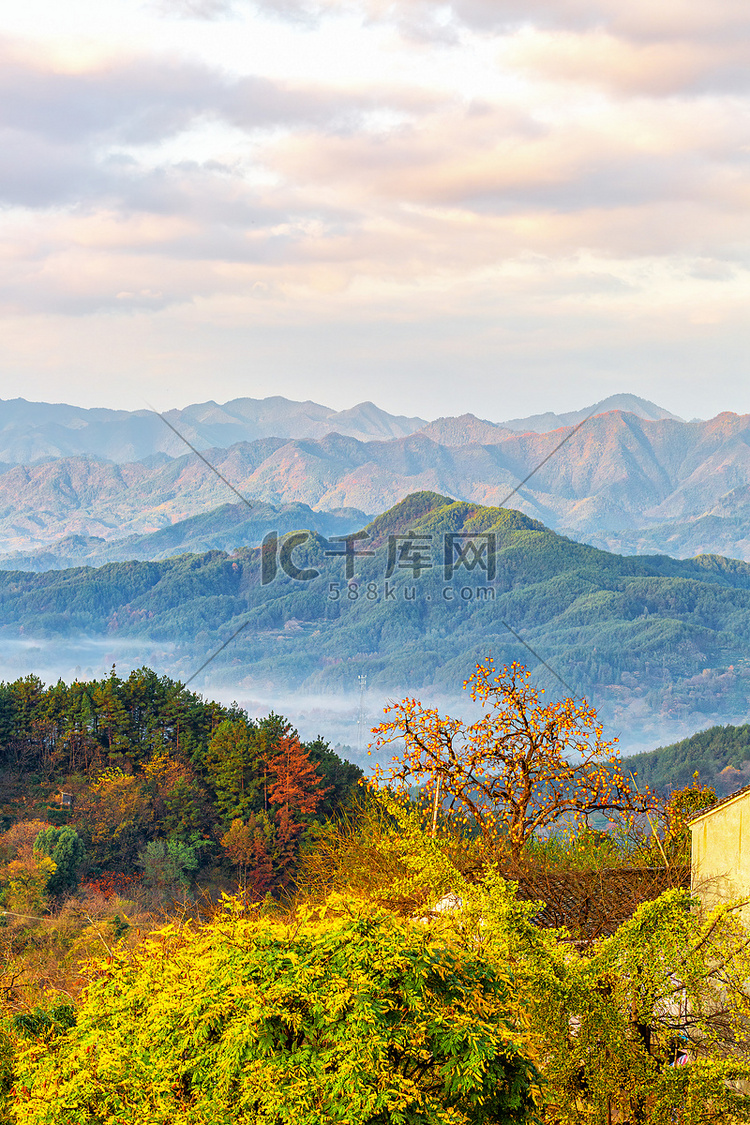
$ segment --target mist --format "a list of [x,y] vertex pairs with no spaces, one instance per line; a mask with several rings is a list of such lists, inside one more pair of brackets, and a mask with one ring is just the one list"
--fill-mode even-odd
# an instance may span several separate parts
[[[366,769],[378,762],[387,763],[392,755],[388,748],[379,752],[372,747],[372,727],[382,721],[385,706],[402,696],[404,690],[373,685],[360,692],[355,671],[350,688],[323,692],[306,691],[304,685],[270,684],[258,680],[247,665],[215,666],[192,678],[200,664],[200,656],[165,642],[80,637],[48,640],[21,637],[3,639],[0,649],[0,680],[9,681],[32,673],[47,683],[106,678],[114,665],[122,678],[143,665],[184,683],[203,697],[226,704],[237,703],[254,719],[276,712],[289,720],[304,741],[324,737],[342,756]],[[617,722],[607,701],[598,706],[606,739],[618,738],[618,749],[624,756],[674,743],[714,724],[708,719],[680,719],[645,710]],[[446,693],[444,689],[421,687],[414,692],[425,706],[435,707],[441,712],[472,722],[480,713],[466,692]],[[546,688],[546,700],[559,698],[562,690],[542,669],[535,674],[537,686]],[[747,713],[723,717],[723,722],[740,724],[748,720]]]

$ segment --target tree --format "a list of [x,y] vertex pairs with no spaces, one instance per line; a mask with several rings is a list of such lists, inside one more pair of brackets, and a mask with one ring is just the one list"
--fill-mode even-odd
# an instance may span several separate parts
[[263,767],[255,729],[245,718],[225,719],[220,723],[209,743],[204,760],[209,782],[216,795],[216,805],[225,821],[244,819],[251,813],[263,808]]
[[35,849],[34,844],[40,833],[50,827],[46,822],[38,820],[18,822],[0,838],[1,851],[10,861],[0,866],[0,883],[3,903],[10,911],[35,915],[45,911],[48,905],[48,885],[56,870],[54,862],[46,855]]
[[507,972],[491,967],[476,951],[451,948],[426,926],[340,900],[318,914],[301,913],[287,924],[254,914],[248,919],[231,903],[204,926],[170,926],[130,954],[115,950],[108,964],[98,966],[70,1032],[26,1050],[17,1061],[14,1108],[17,1125],[92,1125],[96,1121],[166,1125],[370,1125],[400,1122],[404,1125],[515,1125],[530,1117],[535,1075],[507,1018],[512,986]]
[[114,664],[109,676],[94,685],[93,696],[100,731],[106,736],[106,745],[110,763],[114,766],[130,747],[128,736],[128,713],[120,698],[121,682],[117,676]]
[[149,800],[138,777],[128,774],[118,767],[109,767],[103,771],[81,796],[75,805],[75,821],[84,838],[91,863],[97,866],[126,870],[134,865],[139,851],[149,836],[153,816]]
[[635,793],[623,775],[614,747],[616,740],[606,741],[594,709],[571,698],[544,704],[541,692],[530,684],[530,671],[516,663],[496,671],[491,657],[478,665],[464,686],[486,713],[474,723],[439,715],[437,709],[423,707],[416,699],[408,698],[385,709],[392,717],[373,729],[378,749],[398,741],[405,746],[401,755],[393,758],[390,770],[376,769],[375,784],[384,782],[404,788],[421,784],[434,798],[436,810],[445,797],[450,811],[458,811],[477,826],[490,849],[506,840],[512,862],[518,862],[525,844],[537,833],[567,818],[581,819],[594,812],[638,812],[657,803],[650,792]]
[[340,758],[327,741],[319,736],[315,740],[304,744],[312,762],[326,787],[326,795],[320,807],[317,811],[318,815],[331,816],[335,815],[354,800],[360,785],[364,778],[364,772],[357,766]]
[[277,874],[282,885],[286,886],[290,882],[292,869],[297,856],[298,844],[303,831],[305,819],[313,815],[321,805],[327,791],[322,785],[320,776],[306,749],[302,746],[295,732],[288,730],[277,742],[278,753],[268,762],[267,770],[269,779],[268,800],[274,808],[275,842],[274,858]]
[[270,803],[286,810],[288,815],[301,817],[315,814],[327,792],[322,786],[320,775],[307,750],[302,746],[295,732],[288,732],[278,741],[276,754],[268,763],[267,770],[270,781],[268,799]]
[[199,783],[191,766],[162,752],[143,765],[142,776],[142,789],[150,800],[152,821],[160,834],[188,839],[195,835],[207,832],[210,826],[210,807],[205,793]]
[[[382,791],[366,808],[355,838],[338,820],[325,827],[336,834],[320,858],[321,885],[368,900],[373,910],[386,901],[406,917],[421,916],[424,924],[443,926],[442,939],[482,958],[513,980],[507,1017],[513,1026],[523,1028],[524,1050],[541,1072],[540,1119],[550,1125],[602,1125],[616,1121],[640,1125],[709,1125],[750,1120],[750,1085],[736,1086],[750,1078],[750,1007],[747,985],[750,975],[748,935],[731,907],[722,906],[707,917],[685,889],[675,889],[643,904],[611,936],[580,947],[567,930],[540,925],[540,901],[523,901],[516,883],[502,878],[494,866],[478,879],[476,869],[464,870],[445,829],[432,836],[430,823],[415,803],[404,804]],[[690,1065],[673,1065],[687,1056]]]
[[670,859],[686,864],[690,864],[690,835],[689,820],[714,804],[717,798],[716,791],[712,786],[704,786],[700,784],[699,772],[695,771],[692,785],[673,790],[665,804],[666,823],[665,840],[665,848]]
[[235,819],[229,829],[220,840],[232,863],[238,867],[240,889],[244,895],[249,887],[254,900],[261,900],[271,888],[273,881],[273,864],[268,849],[268,843],[272,829],[266,817],[261,813],[256,817],[251,815],[246,823],[239,819]]
[[151,840],[139,857],[139,864],[144,868],[144,878],[147,885],[152,891],[161,892],[188,888],[190,880],[189,871],[195,870],[199,866],[195,848],[179,839]]
[[723,906],[706,916],[685,889],[673,889],[644,904],[611,936],[580,950],[566,930],[548,930],[538,924],[539,903],[519,901],[516,885],[492,871],[479,883],[456,883],[464,910],[445,919],[465,947],[481,948],[488,961],[513,974],[511,1021],[526,1027],[525,1047],[541,1070],[544,1120],[559,1125],[601,1125],[615,1121],[643,1125],[709,1125],[750,1120],[750,1030],[747,988],[750,966],[747,933],[731,907]]
[[75,830],[69,826],[49,827],[41,831],[34,842],[34,853],[50,857],[55,866],[55,872],[50,876],[47,886],[49,893],[56,896],[75,890],[78,885],[80,870],[85,854],[84,845]]

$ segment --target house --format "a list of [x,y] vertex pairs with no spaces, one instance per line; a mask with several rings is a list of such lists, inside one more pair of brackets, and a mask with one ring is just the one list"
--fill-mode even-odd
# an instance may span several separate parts
[[[691,885],[693,890],[709,908],[720,902],[746,897],[750,900],[750,784],[713,805],[690,820],[692,850],[691,871]],[[742,912],[746,921],[750,921],[750,905]]]

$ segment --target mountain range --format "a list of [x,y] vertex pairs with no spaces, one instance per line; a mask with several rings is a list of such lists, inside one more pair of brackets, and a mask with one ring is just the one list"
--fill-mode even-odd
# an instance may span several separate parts
[[344,535],[361,528],[369,518],[357,509],[339,509],[331,511],[315,511],[307,505],[295,503],[278,507],[258,501],[249,508],[242,503],[228,504],[167,525],[155,532],[129,535],[119,539],[108,539],[94,536],[70,535],[59,540],[52,546],[5,554],[1,568],[9,570],[26,570],[39,572],[85,565],[101,565],[109,561],[160,560],[184,553],[206,552],[213,549],[232,550],[239,544],[257,546],[270,531],[285,534],[303,527],[325,536]]
[[[684,422],[672,417],[650,418],[617,409],[595,414],[579,425],[547,432],[520,432],[469,416],[438,419],[409,434],[371,441],[333,432],[321,437],[268,436],[203,451],[204,460],[192,451],[121,463],[78,456],[5,466],[0,478],[0,566],[33,568],[126,557],[162,557],[164,537],[145,544],[142,538],[174,527],[172,543],[177,550],[257,545],[262,533],[251,522],[245,526],[231,507],[238,501],[226,481],[262,513],[300,503],[320,513],[354,509],[352,520],[394,504],[412,491],[426,489],[491,506],[508,503],[561,533],[618,553],[667,553],[681,558],[709,552],[750,560],[750,416],[724,413],[708,421]],[[198,516],[206,518],[204,533],[192,539],[195,528],[180,526]],[[659,408],[645,402],[641,412],[654,414]],[[325,530],[308,517],[305,526]]]
[[[284,539],[267,539],[264,547],[183,555],[158,561],[118,563],[36,574],[23,571],[0,573],[0,638],[6,648],[13,643],[71,649],[85,637],[101,640],[106,660],[124,663],[135,644],[159,646],[161,667],[185,680],[226,642],[195,686],[225,684],[235,693],[275,690],[332,696],[354,690],[360,674],[382,693],[435,695],[456,692],[475,661],[491,653],[499,665],[516,660],[529,665],[550,695],[586,695],[597,707],[610,733],[620,733],[626,749],[684,735],[712,722],[746,721],[750,686],[750,564],[707,555],[686,561],[662,556],[620,556],[569,540],[518,511],[460,501],[431,492],[418,492],[369,522],[347,561],[345,546],[312,531],[284,555]],[[452,568],[446,572],[446,535]]]
[[0,463],[29,464],[61,457],[87,457],[123,463],[161,455],[175,456],[184,452],[185,444],[174,430],[198,449],[226,447],[240,441],[253,441],[266,437],[321,437],[334,431],[361,439],[405,437],[425,424],[424,419],[393,416],[368,401],[341,412],[310,401],[297,402],[277,396],[261,400],[243,398],[220,404],[210,401],[167,411],[161,416],[152,409],[130,411],[99,408],[88,409],[64,404],[33,403],[22,399],[0,401]]
[[[240,398],[219,405],[213,400],[158,414],[152,409],[130,411],[101,408],[88,409],[70,405],[31,402],[21,399],[0,401],[0,464],[28,464],[60,458],[84,457],[123,463],[163,456],[175,457],[185,453],[185,440],[198,449],[226,448],[239,442],[250,442],[265,438],[321,438],[332,432],[364,441],[403,438],[429,425],[423,418],[393,415],[366,401],[341,412],[311,401],[299,402],[276,396],[264,399]],[[544,431],[575,424],[589,413],[623,409],[647,419],[674,417],[667,411],[631,394],[618,394],[580,411],[560,415],[549,413],[503,423],[484,422],[466,414],[490,436],[502,430]]]

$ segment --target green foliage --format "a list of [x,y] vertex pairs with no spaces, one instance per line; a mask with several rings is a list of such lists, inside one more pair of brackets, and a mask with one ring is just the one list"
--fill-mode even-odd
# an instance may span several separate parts
[[189,872],[194,871],[199,865],[196,849],[183,841],[174,838],[169,840],[151,840],[138,860],[143,868],[146,885],[152,890],[163,891],[179,888],[188,888],[190,881]]
[[[601,712],[638,703],[669,718],[688,720],[696,713],[711,716],[744,712],[750,681],[750,565],[716,558],[677,560],[665,556],[623,557],[568,540],[519,513],[420,492],[367,525],[376,555],[357,559],[355,587],[348,587],[342,561],[325,556],[330,543],[316,533],[294,554],[300,565],[317,568],[320,577],[302,584],[280,573],[267,585],[260,584],[260,549],[242,549],[230,557],[218,551],[151,562],[119,564],[41,574],[0,572],[0,604],[6,629],[23,627],[27,635],[93,634],[168,640],[205,651],[234,629],[247,625],[213,667],[252,666],[254,675],[269,682],[334,688],[355,683],[356,673],[366,670],[370,681],[392,690],[423,685],[452,687],[461,671],[491,650],[499,667],[526,655],[502,623],[508,620],[581,695],[595,690]],[[490,532],[497,537],[496,576],[489,585],[484,571],[459,569],[446,600],[438,540],[446,529],[464,534]],[[410,572],[397,570],[390,587],[396,592],[386,605],[384,586],[389,534],[433,535],[434,565],[415,582]],[[92,691],[90,706],[101,729],[95,740],[115,755],[120,734],[130,737],[131,721],[107,706],[102,692]],[[0,692],[0,728],[13,729],[20,700]],[[186,729],[194,725],[199,704],[186,704]],[[339,585],[337,600],[329,598],[331,580]],[[129,700],[115,692],[130,716]],[[298,624],[292,632],[283,629],[292,619]],[[146,691],[159,691],[159,683],[145,685]],[[9,746],[12,757],[26,748]],[[413,585],[417,596],[405,600]]]
[[73,1027],[76,1021],[75,1009],[72,1004],[65,1002],[48,1006],[38,1005],[29,1011],[17,1014],[11,1021],[11,1026],[16,1035],[32,1040],[47,1042],[56,1036],[63,1033]]
[[674,744],[628,758],[627,766],[637,772],[638,779],[654,789],[667,794],[673,790],[689,786],[696,771],[711,786],[715,788],[719,796],[723,796],[750,782],[750,723],[740,726],[715,726]]
[[629,858],[620,838],[609,832],[583,826],[579,829],[572,828],[566,831],[551,834],[544,838],[533,838],[527,845],[524,858],[530,862],[548,868],[593,871],[622,866]]
[[318,812],[319,816],[332,816],[342,811],[353,799],[364,776],[363,771],[357,766],[340,758],[325,739],[319,736],[315,740],[305,743],[304,746],[321,779],[325,794]]
[[55,866],[55,871],[51,874],[47,884],[47,891],[55,896],[74,891],[78,884],[81,866],[85,855],[85,848],[76,831],[67,825],[62,827],[51,827],[40,832],[34,843],[34,851],[50,858]]
[[217,807],[223,819],[228,822],[234,819],[243,819],[252,813],[262,810],[264,800],[265,740],[258,737],[258,732],[252,724],[242,718],[224,720],[218,727],[210,740],[203,761],[209,783],[215,794]]
[[[525,1048],[541,1073],[545,1120],[561,1125],[602,1125],[611,1120],[687,1125],[750,1120],[750,1100],[740,1093],[742,1081],[750,1080],[750,961],[746,933],[730,908],[723,907],[705,919],[686,890],[672,890],[641,906],[611,937],[581,945],[573,943],[569,932],[539,924],[544,903],[519,899],[518,885],[501,877],[496,868],[482,869],[482,855],[470,841],[460,846],[444,821],[432,837],[430,818],[417,804],[396,801],[387,791],[364,805],[358,821],[331,824],[318,834],[318,848],[303,860],[302,874],[308,895],[314,898],[327,884],[344,893],[349,887],[364,898],[441,924],[445,938],[513,976],[509,999],[512,1023],[522,1029]],[[618,842],[591,830],[539,843],[531,859],[562,876],[623,863]],[[686,1050],[688,1065],[675,1067],[674,1060]]]
[[[258,848],[257,876],[250,883],[268,890],[268,863],[272,864],[271,886],[288,886],[292,880],[301,838],[313,823],[338,812],[361,775],[358,769],[340,760],[322,738],[303,748],[286,720],[277,714],[253,722],[236,704],[226,708],[186,691],[182,685],[143,667],[122,680],[113,670],[104,680],[66,685],[61,681],[47,688],[33,675],[0,687],[0,761],[12,767],[14,789],[0,794],[0,825],[8,827],[20,819],[29,824],[41,806],[54,831],[44,822],[36,863],[30,853],[1,868],[7,903],[23,913],[36,914],[46,909],[48,893],[55,898],[75,888],[84,846],[87,874],[132,873],[151,841],[180,841],[204,860],[234,819],[263,825],[264,849]],[[296,800],[272,800],[280,782],[274,765],[289,738],[294,741],[300,772],[288,771],[287,785],[294,781],[298,791]],[[165,869],[152,880],[154,886],[184,886],[187,863],[172,878],[167,871],[176,859],[158,848],[148,854]],[[72,807],[51,807],[62,788],[73,795]]]
[[[611,1119],[648,1122],[652,1125],[696,1125],[723,1120],[750,1120],[750,1099],[739,1092],[735,1084],[750,1079],[750,1007],[745,983],[750,969],[745,933],[726,907],[702,920],[686,891],[669,891],[653,902],[644,903],[614,935],[579,953],[566,939],[565,931],[544,930],[534,924],[537,905],[517,901],[514,886],[491,874],[478,886],[465,888],[466,910],[453,922],[462,940],[475,948],[477,941],[491,962],[508,966],[516,982],[517,1020],[526,1022],[529,1049],[542,1070],[548,1112],[562,1125],[600,1124]],[[688,1052],[689,1064],[678,1068],[673,1065],[680,1048]]]
[[4,1028],[0,1026],[0,1125],[11,1125],[12,1120],[9,1114],[9,1096],[15,1077],[15,1058],[16,1054],[15,1037]]
[[55,1036],[62,1034],[75,1025],[75,1011],[72,1004],[65,1002],[54,1004],[40,1004],[4,1020],[0,1028],[0,1125],[14,1125],[15,1117],[12,1107],[13,1100],[11,1093],[16,1075],[15,1063],[18,1052],[30,1043],[47,1046]]
[[17,1125],[118,1125],[147,1121],[153,1125],[326,1125],[459,1125],[524,1122],[531,1111],[534,1074],[507,1019],[511,983],[507,975],[470,951],[450,948],[431,930],[339,900],[320,916],[302,914],[289,925],[258,916],[244,917],[231,904],[208,925],[193,929],[170,927],[155,936],[134,956],[116,955],[89,988],[74,1028],[47,1046],[26,1051],[18,1062],[15,1092]]

